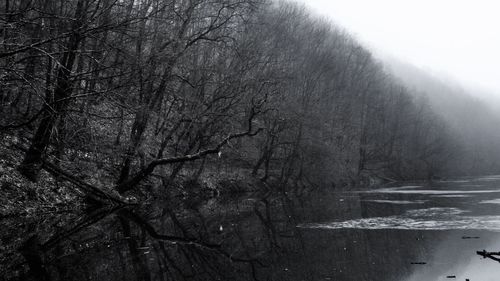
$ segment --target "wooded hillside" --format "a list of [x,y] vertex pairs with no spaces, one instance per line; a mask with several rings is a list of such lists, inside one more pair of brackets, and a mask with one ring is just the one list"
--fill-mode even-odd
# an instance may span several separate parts
[[16,137],[16,142],[25,147],[24,159],[17,169],[27,178],[36,181],[41,169],[51,167],[79,178],[100,177],[111,182],[120,193],[133,189],[154,173],[168,183],[179,179],[197,180],[214,175],[221,177],[234,172],[246,173],[264,181],[271,180],[292,185],[353,186],[377,177],[395,179],[429,179],[444,173],[447,164],[459,150],[447,126],[433,111],[425,97],[418,98],[384,70],[369,52],[344,31],[314,16],[298,5],[282,2],[251,0],[1,0],[0,29],[0,135],[3,139]]

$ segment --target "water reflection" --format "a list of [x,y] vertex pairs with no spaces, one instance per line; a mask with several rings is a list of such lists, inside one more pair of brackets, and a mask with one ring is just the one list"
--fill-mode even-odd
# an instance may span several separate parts
[[[458,280],[493,280],[500,265],[491,259],[482,260],[475,252],[484,249],[494,251],[500,249],[500,234],[490,230],[500,230],[500,205],[478,203],[482,201],[496,199],[500,194],[494,192],[497,182],[481,179],[481,190],[493,192],[474,193],[455,182],[440,183],[433,186],[417,186],[389,189],[397,191],[412,191],[411,193],[391,192],[313,192],[301,195],[283,194],[264,194],[235,198],[157,202],[140,208],[128,209],[101,210],[80,218],[74,215],[44,223],[42,229],[36,221],[18,229],[11,222],[4,228],[10,232],[0,231],[2,240],[1,273],[6,280],[379,280],[442,280],[449,276],[456,276]],[[437,196],[427,190],[460,192],[470,197],[449,197]]]

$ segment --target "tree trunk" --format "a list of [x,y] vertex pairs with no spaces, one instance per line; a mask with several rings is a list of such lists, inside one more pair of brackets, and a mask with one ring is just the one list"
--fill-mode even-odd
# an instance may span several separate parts
[[61,65],[58,70],[54,92],[54,97],[50,105],[46,105],[41,121],[32,141],[30,148],[26,153],[23,161],[18,169],[25,177],[32,181],[36,181],[42,165],[43,159],[43,155],[49,144],[51,135],[56,125],[61,113],[67,108],[67,99],[71,94],[71,87],[70,76],[76,57],[76,52],[82,38],[78,30],[79,30],[84,22],[84,0],[80,0],[77,4],[75,15],[76,20],[72,28],[73,32],[68,41],[67,47],[67,51],[64,55]]

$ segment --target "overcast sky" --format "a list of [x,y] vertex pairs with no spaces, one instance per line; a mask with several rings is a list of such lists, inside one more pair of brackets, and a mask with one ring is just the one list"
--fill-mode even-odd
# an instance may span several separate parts
[[500,95],[500,1],[493,0],[338,0],[296,0],[304,3],[317,13],[326,16],[348,30],[367,46],[378,49],[403,61],[409,62],[419,67],[449,76],[470,87],[476,85]]

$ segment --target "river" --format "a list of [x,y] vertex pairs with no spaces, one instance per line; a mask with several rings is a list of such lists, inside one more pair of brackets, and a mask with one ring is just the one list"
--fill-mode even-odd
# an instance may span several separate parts
[[64,213],[47,219],[20,223],[13,218],[0,221],[1,278],[8,280],[353,280],[386,281],[479,280],[483,281],[498,280],[500,263],[492,259],[482,257],[475,252],[484,250],[494,252],[500,251],[500,175],[468,179],[461,179],[421,184],[401,184],[374,190],[340,191],[305,191],[289,193],[263,193],[230,198],[201,199],[183,198],[154,202],[146,206],[108,210],[97,210],[85,216]]

